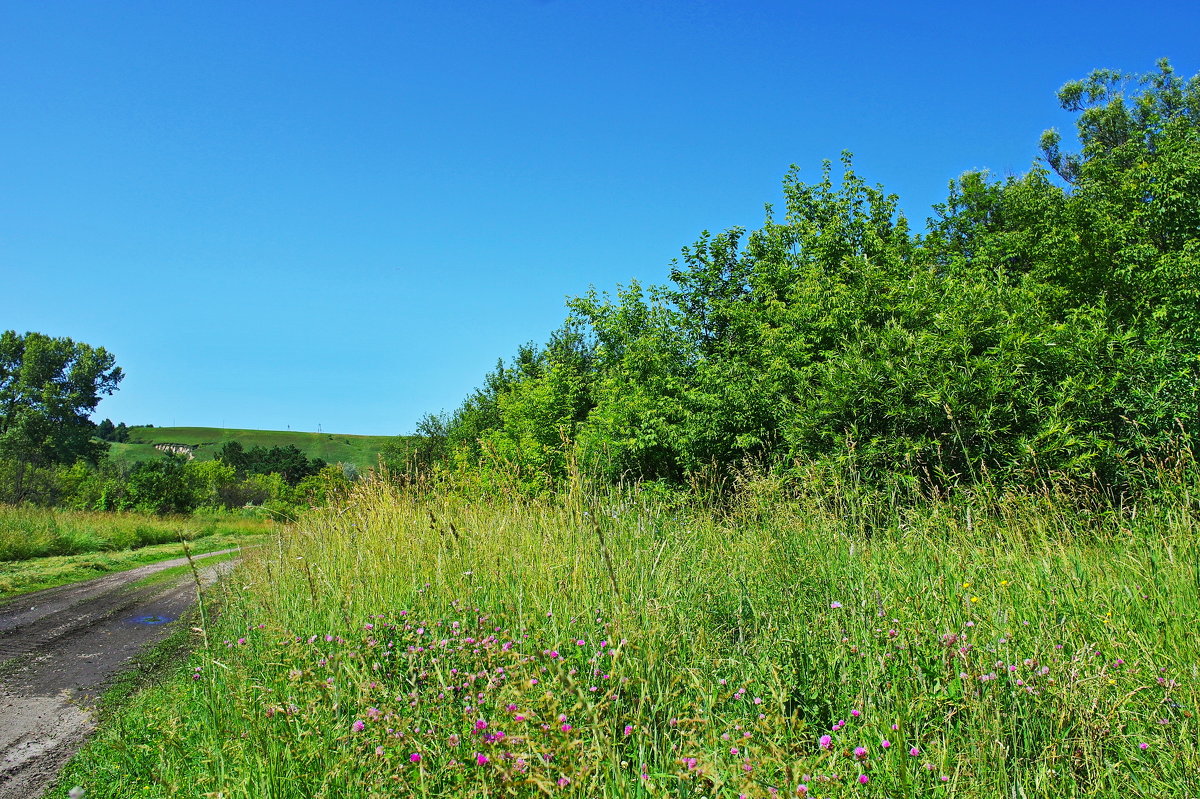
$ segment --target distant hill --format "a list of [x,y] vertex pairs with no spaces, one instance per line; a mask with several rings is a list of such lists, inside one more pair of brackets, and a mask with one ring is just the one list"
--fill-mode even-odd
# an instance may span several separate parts
[[193,457],[198,460],[213,460],[226,442],[237,441],[247,449],[256,446],[269,447],[294,445],[309,458],[320,458],[329,463],[349,462],[362,469],[376,466],[379,452],[386,443],[395,441],[397,437],[352,435],[348,434],[193,427],[137,427],[129,427],[129,442],[112,444],[108,455],[116,462],[131,463],[160,457],[163,453],[155,445],[181,445],[190,448]]

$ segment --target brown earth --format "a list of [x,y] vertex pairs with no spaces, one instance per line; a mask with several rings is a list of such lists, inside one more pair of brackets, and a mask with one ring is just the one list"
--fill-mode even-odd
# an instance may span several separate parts
[[[146,647],[169,636],[174,622],[196,599],[196,584],[191,574],[149,586],[131,587],[132,583],[164,569],[188,563],[185,557],[153,564],[84,582],[24,595],[0,605],[0,799],[32,799],[39,797],[94,727],[92,709],[106,682]],[[200,569],[202,582],[210,582],[233,565],[231,560]],[[235,551],[226,550],[197,556],[196,560]]]

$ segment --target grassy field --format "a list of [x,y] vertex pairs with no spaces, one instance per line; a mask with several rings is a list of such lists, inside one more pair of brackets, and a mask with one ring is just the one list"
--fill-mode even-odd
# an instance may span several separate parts
[[16,595],[85,579],[183,555],[180,539],[187,540],[193,553],[209,552],[242,545],[273,529],[274,523],[264,519],[222,514],[184,518],[162,518],[130,513],[100,513],[5,506],[0,506],[0,602]]
[[153,446],[157,444],[182,444],[196,447],[193,455],[200,460],[212,460],[227,441],[238,441],[248,449],[254,446],[270,447],[294,445],[310,458],[320,458],[329,463],[345,462],[352,463],[362,469],[376,466],[380,449],[396,437],[382,436],[361,436],[344,434],[191,427],[135,427],[130,429],[130,440],[125,443],[113,443],[109,455],[114,461],[128,463],[160,457],[162,453]]
[[1075,512],[1052,500],[1006,497],[897,511],[886,525],[855,529],[852,505],[812,501],[748,500],[737,511],[718,514],[681,503],[618,496],[531,503],[401,495],[383,484],[365,484],[343,507],[316,512],[252,554],[211,600],[224,608],[205,640],[168,681],[130,699],[70,766],[54,796],[77,784],[114,797],[566,796],[889,797],[1179,797],[1200,795],[1200,561],[1198,492],[1192,487],[1123,517]]

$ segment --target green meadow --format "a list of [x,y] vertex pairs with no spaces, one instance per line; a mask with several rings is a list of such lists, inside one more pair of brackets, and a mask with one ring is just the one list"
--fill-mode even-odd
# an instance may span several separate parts
[[1200,794],[1200,544],[1200,491],[1183,483],[1123,514],[1091,512],[1065,497],[993,494],[890,507],[885,498],[832,492],[785,496],[770,482],[748,483],[735,501],[716,507],[667,494],[576,486],[553,499],[533,500],[442,490],[418,494],[367,481],[336,507],[315,510],[259,548],[206,600],[209,621],[192,654],[159,684],[109,711],[108,722],[68,768],[52,797],[76,785],[110,797],[398,797],[402,796],[755,797],[1180,797]]

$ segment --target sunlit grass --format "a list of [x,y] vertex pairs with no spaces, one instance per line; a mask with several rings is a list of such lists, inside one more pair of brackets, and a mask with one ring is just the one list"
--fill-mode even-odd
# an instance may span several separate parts
[[267,520],[227,515],[163,518],[131,513],[97,513],[27,507],[0,506],[0,601],[28,592],[87,579],[157,561],[184,556],[181,539],[188,541],[192,552],[201,553],[239,546],[273,529],[275,524]]
[[72,780],[105,786],[104,795],[262,797],[554,795],[575,796],[1186,796],[1200,788],[1200,733],[1194,713],[1200,698],[1200,565],[1194,501],[1186,495],[1123,518],[1067,511],[1048,500],[999,498],[984,507],[935,503],[897,515],[890,529],[854,529],[817,502],[756,501],[726,514],[623,495],[526,503],[498,499],[403,495],[375,482],[361,486],[342,506],[316,512],[252,555],[219,597],[225,613],[176,680],[138,699],[87,751],[91,772],[72,771]]

